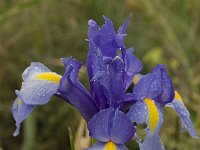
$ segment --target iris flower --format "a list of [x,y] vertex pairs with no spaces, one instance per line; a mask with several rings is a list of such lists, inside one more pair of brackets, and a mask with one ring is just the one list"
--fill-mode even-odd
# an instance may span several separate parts
[[134,76],[139,78],[133,90],[133,99],[138,101],[129,109],[127,115],[131,120],[137,124],[147,123],[146,136],[143,143],[141,140],[136,140],[139,144],[141,150],[163,150],[164,148],[159,136],[159,132],[163,122],[163,107],[168,106],[174,108],[178,113],[181,119],[182,127],[187,130],[192,137],[197,138],[197,135],[193,127],[192,123],[190,119],[190,115],[183,103],[182,99],[178,92],[174,91],[171,79],[170,78],[167,73],[165,65],[158,65],[153,68],[152,73],[142,76]]
[[[105,23],[101,29],[94,20],[89,20],[88,42],[89,46],[89,50],[86,64],[90,82],[90,93],[86,91],[79,81],[77,75],[81,64],[74,59],[63,60],[67,71],[61,80],[59,90],[58,88],[58,93],[65,96],[70,102],[73,105],[79,110],[87,122],[90,136],[94,138],[98,141],[95,145],[90,148],[90,150],[105,149],[115,149],[122,150],[127,149],[124,144],[132,138],[135,134],[135,128],[130,119],[126,115],[124,108],[129,105],[130,100],[132,103],[131,97],[132,93],[126,93],[126,90],[132,82],[134,75],[140,71],[142,67],[141,62],[134,56],[132,47],[126,51],[123,41],[125,34],[125,32],[129,19],[119,29],[117,35],[114,29],[112,23],[108,18],[104,17]],[[118,50],[122,53],[118,57]]]
[[[101,27],[93,20],[89,20],[88,24],[89,26],[87,43],[88,41],[89,49],[86,63],[90,85],[89,93],[79,80],[78,75],[79,70],[82,64],[72,57],[61,59],[65,67],[65,74],[62,76],[52,72],[43,65],[39,63],[32,63],[30,67],[23,72],[23,78],[24,82],[20,91],[16,92],[17,96],[12,109],[17,128],[14,134],[18,135],[20,124],[36,107],[47,103],[53,95],[55,95],[65,100],[77,109],[86,121],[88,126],[89,135],[97,140],[97,143],[92,146],[89,150],[127,150],[125,143],[137,136],[135,127],[143,123],[147,123],[146,136],[143,142],[137,139],[141,150],[158,150],[165,149],[159,138],[159,132],[163,122],[163,106],[171,107],[179,113],[183,127],[188,130],[191,136],[197,137],[189,117],[189,113],[184,105],[180,95],[174,91],[171,80],[166,71],[165,65],[158,65],[153,68],[152,73],[143,76],[138,74],[142,68],[141,62],[133,53],[133,48],[126,48],[124,43],[125,33],[130,17],[125,22],[116,32],[111,21],[104,15],[105,24]],[[127,90],[134,80],[135,85],[132,92],[128,94]]]
[[22,84],[20,91],[16,90],[16,93],[17,97],[14,102],[12,108],[12,113],[14,118],[16,122],[16,130],[13,135],[16,136],[19,134],[20,125],[22,121],[28,117],[28,116],[37,106],[46,104],[55,93],[56,93],[59,86],[59,83],[62,76],[61,76],[56,73],[50,71],[47,67],[42,64],[37,62],[33,62],[30,67],[29,67],[23,72],[22,77],[24,82]]

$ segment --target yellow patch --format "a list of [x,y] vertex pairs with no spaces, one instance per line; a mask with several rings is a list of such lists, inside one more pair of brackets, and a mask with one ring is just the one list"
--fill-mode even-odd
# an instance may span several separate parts
[[159,112],[153,100],[151,100],[147,98],[145,98],[144,101],[146,104],[148,108],[149,114],[149,123],[151,132],[153,132],[155,129],[159,120]]
[[105,145],[105,149],[103,150],[117,150],[116,144],[111,141],[108,141]]
[[22,104],[22,100],[20,99],[18,99],[17,103],[18,101],[18,107]]
[[132,82],[135,84],[137,84],[139,80],[139,77],[136,75],[135,75]]
[[61,79],[61,76],[55,73],[51,72],[46,72],[44,73],[40,73],[35,76],[36,79],[42,80],[46,80],[51,81],[57,83],[59,83]]
[[173,91],[175,92],[175,98],[174,96],[175,100],[177,100],[183,103],[182,97],[181,96],[177,91]]

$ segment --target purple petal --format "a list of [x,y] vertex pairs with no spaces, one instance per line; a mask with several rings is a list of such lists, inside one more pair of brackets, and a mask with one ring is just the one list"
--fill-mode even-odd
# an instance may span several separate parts
[[98,109],[92,97],[91,96],[80,82],[79,83],[78,76],[78,72],[80,68],[81,64],[77,61],[75,59],[69,58],[68,59],[64,59],[62,60],[65,65],[66,69],[66,72],[62,78],[60,82],[60,84],[57,95],[58,94],[59,94],[69,100],[72,105],[77,108],[85,119],[87,122],[95,114],[98,112]]
[[112,121],[112,126],[110,134],[111,134],[111,141],[113,141],[118,144],[123,144],[128,141],[131,140],[131,139],[134,135],[135,134],[135,130],[134,126],[127,116],[122,112],[118,110],[116,110]]
[[116,108],[120,107],[119,105],[119,101],[124,99],[125,95],[125,87],[123,78],[124,74],[124,64],[123,60],[119,57],[116,57],[113,61],[108,64],[106,70],[97,76],[95,76],[93,80],[98,80],[101,84],[105,86],[107,90],[103,92],[105,92],[106,96],[109,100],[108,101],[109,107]]
[[111,141],[117,144],[123,144],[131,139],[134,134],[135,134],[135,130],[133,125],[126,115],[118,110],[114,111],[114,109],[113,108],[110,108],[102,110],[98,113],[89,121],[88,126],[89,132],[91,137],[96,138],[98,141],[105,142]]
[[128,150],[128,148],[124,145],[117,145],[117,150]]
[[116,41],[116,34],[112,23],[109,19],[104,16],[105,23],[101,29],[100,29],[98,33],[96,33],[96,36],[92,38],[90,37],[92,36],[88,35],[88,39],[94,41],[95,45],[101,49],[103,55],[109,57],[113,57],[115,56],[118,49],[118,47]]
[[90,19],[88,22],[89,27],[88,30],[88,38],[90,39],[94,39],[96,35],[97,33],[98,35],[98,33],[100,29],[100,28],[96,22],[94,20]]
[[91,145],[93,146],[85,150],[104,150],[105,146],[105,143],[99,142],[98,142],[93,145]]
[[56,93],[59,86],[59,85],[60,84],[56,83],[46,80],[29,80],[24,82],[20,91],[17,91],[17,95],[21,95],[20,96],[26,105],[43,105],[49,102],[50,98]]
[[41,63],[37,62],[32,62],[30,66],[23,72],[22,77],[24,81],[26,81],[32,78],[33,75],[38,73],[51,72],[46,66]]
[[[160,140],[159,133],[161,127],[163,122],[163,119],[162,108],[154,103],[150,103],[150,105],[154,105],[155,106],[150,106],[151,111],[145,102],[138,101],[138,102],[131,107],[127,114],[127,117],[133,122],[137,123],[138,125],[144,123],[148,124],[147,125],[146,132],[146,136],[143,143],[141,143],[141,140],[135,140],[139,143],[140,149],[141,150],[160,150],[164,149],[164,147]],[[155,109],[154,108],[158,110],[158,122],[157,122],[153,122],[157,120],[155,118],[156,114],[156,111],[151,109]],[[152,124],[152,122],[156,123],[153,125],[156,125],[155,128],[151,128],[150,123],[151,122]],[[150,118],[153,119],[155,120],[150,120]]]
[[[90,41],[88,41],[89,45],[89,50],[86,63],[87,67],[87,69],[90,81],[98,72],[105,71],[106,69],[106,63],[104,62],[104,58],[100,49],[98,48],[97,47],[94,42]],[[93,87],[91,84],[91,93],[93,93]]]
[[133,105],[130,109],[127,114],[126,114],[129,119],[133,122],[136,122],[138,124],[146,123],[147,121],[148,116],[147,113],[148,115],[148,110],[146,105],[143,101],[139,101]]
[[133,48],[131,48],[127,50],[125,56],[125,70],[126,74],[125,77],[125,81],[124,81],[126,85],[126,90],[129,87],[133,80],[134,75],[140,72],[142,68],[142,64],[140,60],[133,54],[133,50],[134,52]]
[[107,95],[109,95],[108,90],[105,86],[98,81],[96,80],[92,81],[91,84],[92,84],[94,89],[95,89],[94,96],[97,103],[97,106],[98,104],[100,110],[105,109],[109,107],[108,101],[110,96]]
[[[108,103],[111,107],[115,108],[119,107],[119,101],[123,102],[121,101],[124,99],[125,87],[124,79],[125,75],[125,65],[123,61],[120,57],[117,57],[112,60],[111,58],[105,57],[103,56],[101,52],[92,41],[89,41],[89,45],[90,51],[88,54],[87,65],[88,72],[90,80],[90,90],[91,94],[95,97],[95,100],[98,105],[102,109],[107,108]],[[133,71],[137,71],[137,67],[136,70],[132,69],[131,67],[137,66],[137,62],[135,65],[132,62],[132,66],[128,66],[128,70],[127,78],[125,78],[125,80],[129,78],[129,80],[133,79],[129,77],[128,76],[132,76],[135,74],[129,72]]]
[[131,18],[132,14],[130,14],[126,21],[124,23],[120,28],[119,26],[118,32],[117,30],[118,35],[124,35],[126,32],[127,27]]
[[190,119],[190,114],[187,109],[181,101],[174,99],[172,102],[173,105],[175,110],[179,115],[179,116],[181,119],[182,126],[189,132],[190,136],[195,137],[193,138],[198,138],[197,134],[194,129],[193,125]]
[[59,79],[62,77],[56,73],[50,71],[47,67],[42,64],[37,62],[34,62],[23,72],[22,77],[24,81],[20,90],[21,91],[17,91],[17,95],[19,95],[25,104],[30,105],[42,105],[47,103],[50,99],[57,91],[59,84]]
[[171,102],[173,100],[174,96],[174,91],[171,79],[168,75],[167,71],[166,70],[166,66],[164,65],[157,65],[153,68],[153,72],[155,72],[159,73],[160,77],[161,77],[162,89],[163,90],[161,95],[155,99],[158,102],[162,103],[164,105],[167,103]]
[[65,67],[66,72],[67,72],[71,69],[72,69],[70,73],[71,73],[71,78],[73,81],[77,81],[78,79],[78,74],[80,67],[81,69],[82,64],[78,61],[72,58],[73,57],[69,57],[67,58],[61,58],[61,60]]
[[146,130],[146,135],[143,143],[139,142],[139,144],[140,150],[164,150],[164,146],[161,141],[160,138],[159,134],[161,126],[162,126],[163,120],[163,115],[162,108],[157,106],[157,108],[159,112],[159,120],[155,129],[153,132],[151,131],[149,126],[151,125],[147,124],[148,128]]
[[[113,23],[107,17],[103,16],[105,23],[102,28],[99,28],[99,27],[95,21],[91,20],[90,19],[88,23],[89,27],[88,34],[88,39],[94,42],[97,47],[101,49],[103,56],[110,57],[114,58],[118,49],[123,48],[124,50],[124,45],[122,39],[118,37],[113,26]],[[123,27],[123,31],[124,29],[126,27]]]
[[14,133],[13,132],[13,136],[17,136],[19,133],[20,125],[22,121],[26,119],[33,110],[34,109],[37,107],[32,105],[27,105],[20,99],[22,98],[17,97],[14,102],[12,108],[12,114],[16,122],[16,129]]
[[59,84],[59,83],[61,76],[55,73],[50,71],[47,67],[42,64],[37,62],[34,62],[23,72],[22,77],[24,81],[20,90],[20,91],[16,90],[16,93],[17,97],[13,104],[12,109],[12,114],[16,122],[16,126],[17,128],[15,132],[14,131],[14,136],[16,136],[19,134],[20,126],[21,122],[28,117],[28,116],[32,111],[34,109],[39,105],[42,105],[47,103],[50,99],[57,91]]
[[123,41],[126,35],[126,30],[130,20],[132,14],[130,14],[130,16],[128,18],[120,28],[119,26],[118,33],[117,31],[118,34],[117,35],[118,39],[117,37],[117,42],[121,50],[122,54],[122,58],[124,61],[126,53],[126,49],[124,43],[124,41]]
[[98,76],[98,74],[100,74],[106,70],[107,59],[105,60],[102,54],[100,49],[96,47],[96,46],[93,41],[88,41],[89,45],[89,52],[87,58],[86,65],[87,63],[87,69],[90,81],[90,92],[92,96],[93,96],[96,103],[99,107],[101,109],[107,108],[108,104],[108,100],[104,92],[106,88],[105,86],[98,81],[93,80],[91,79],[96,78],[93,76]]
[[124,99],[120,101],[119,102],[119,107],[120,105],[119,110],[123,110],[121,111],[125,112],[130,109],[131,106],[137,102],[137,100],[134,100],[133,93],[126,93]]
[[143,76],[138,82],[135,86],[133,90],[134,99],[139,100],[143,100],[144,98],[148,98],[153,100],[161,94],[162,90],[161,80],[158,74],[159,73],[150,73],[148,74]]
[[[106,143],[98,142],[96,143],[92,146],[93,147],[86,149],[89,150],[109,150],[105,148]],[[116,147],[117,149],[115,150],[128,150],[126,146],[124,145],[116,145]]]
[[112,118],[114,114],[114,110],[113,108],[110,108],[102,110],[101,111],[94,115],[93,119],[92,117],[91,119],[88,123],[88,128],[90,136],[91,137],[92,137],[98,140],[98,141],[105,142],[109,141],[110,139],[110,131]]

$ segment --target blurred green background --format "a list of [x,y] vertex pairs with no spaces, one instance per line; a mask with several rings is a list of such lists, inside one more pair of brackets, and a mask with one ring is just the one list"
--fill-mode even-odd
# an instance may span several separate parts
[[[172,78],[175,88],[182,94],[184,102],[191,114],[191,118],[198,133],[200,136],[200,94],[200,0],[153,0],[151,1],[143,0],[60,0],[0,0],[0,150],[32,150],[30,149],[42,150],[46,149],[53,150],[57,149],[66,150],[70,149],[68,130],[68,125],[72,130],[73,134],[77,136],[78,129],[84,124],[79,113],[69,105],[63,101],[55,97],[46,105],[38,108],[33,112],[29,118],[23,125],[21,134],[16,138],[11,135],[15,129],[14,121],[11,115],[11,107],[15,97],[14,89],[20,89],[22,80],[20,75],[31,62],[36,61],[42,62],[52,70],[62,74],[64,73],[64,69],[58,58],[72,56],[80,60],[85,64],[85,61],[88,49],[86,41],[87,36],[88,20],[92,18],[100,24],[103,24],[102,15],[108,16],[113,22],[116,28],[120,26],[132,11],[133,15],[127,30],[128,35],[125,40],[127,47],[134,46],[136,55],[141,59],[144,66],[142,73],[150,72],[153,66],[158,63],[165,63]],[[161,138],[167,150],[198,150],[200,146],[199,140],[192,139],[187,133],[181,131],[178,115],[169,108],[165,110],[165,119],[164,124],[161,130]],[[88,88],[88,81],[85,69],[81,70],[81,82]],[[137,143],[134,141],[128,143],[129,149],[138,149]],[[85,139],[78,138],[78,143],[83,142]]]

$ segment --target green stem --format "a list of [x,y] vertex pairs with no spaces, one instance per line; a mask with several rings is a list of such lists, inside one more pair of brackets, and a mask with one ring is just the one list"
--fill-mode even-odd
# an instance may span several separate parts
[[35,130],[36,132],[36,123],[34,115],[33,114],[29,116],[25,121],[24,128],[24,132],[25,130],[23,137],[23,141],[22,145],[21,150],[33,150],[35,145],[36,134]]

